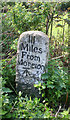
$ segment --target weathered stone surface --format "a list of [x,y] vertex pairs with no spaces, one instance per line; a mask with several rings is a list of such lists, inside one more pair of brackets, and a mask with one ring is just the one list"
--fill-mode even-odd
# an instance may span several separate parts
[[38,82],[39,81],[44,82],[41,79],[41,74],[45,72],[45,66],[47,65],[48,61],[48,55],[49,47],[48,49],[49,40],[47,36],[47,34],[46,36],[43,32],[37,31],[29,31],[22,33],[20,36],[18,43],[17,54],[17,58],[16,73],[16,85],[18,92],[19,90],[23,91],[23,93],[33,96],[38,96],[38,91],[35,87],[34,89],[34,84],[37,84]]

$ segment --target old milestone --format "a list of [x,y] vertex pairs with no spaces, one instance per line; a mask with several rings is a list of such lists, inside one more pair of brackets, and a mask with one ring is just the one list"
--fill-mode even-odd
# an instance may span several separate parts
[[18,91],[20,91],[20,90],[25,94],[33,96],[38,96],[38,91],[35,87],[34,89],[34,84],[38,84],[39,81],[42,82],[44,81],[41,79],[41,74],[45,72],[46,70],[45,68],[48,63],[48,59],[49,45],[49,40],[47,35],[45,35],[45,33],[38,31],[26,31],[28,32],[23,32],[20,36],[19,40],[18,41],[17,56],[16,74],[16,86]]

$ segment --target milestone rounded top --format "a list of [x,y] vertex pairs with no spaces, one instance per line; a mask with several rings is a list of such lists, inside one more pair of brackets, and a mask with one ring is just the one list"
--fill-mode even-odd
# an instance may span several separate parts
[[20,36],[20,40],[24,35],[28,34],[31,35],[33,34],[34,36],[37,35],[45,37],[48,39],[48,36],[44,33],[40,31],[27,31],[23,32]]

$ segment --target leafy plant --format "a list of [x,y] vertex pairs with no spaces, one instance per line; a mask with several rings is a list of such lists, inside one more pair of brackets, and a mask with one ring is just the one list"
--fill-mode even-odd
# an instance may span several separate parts
[[[58,61],[52,60],[54,61],[50,61],[48,65],[48,72],[43,74],[42,77],[42,78],[44,81],[44,82],[42,85],[39,81],[39,84],[33,85],[39,89],[40,93],[43,92],[42,95],[43,98],[44,96],[44,99],[48,101],[49,105],[52,107],[57,106],[55,107],[59,106],[60,102],[63,104],[65,104],[65,100],[61,102],[62,99],[66,96],[67,92],[68,90],[69,92],[68,83],[68,76],[67,72],[63,71],[62,67],[60,67]],[[59,61],[60,63],[60,60]]]

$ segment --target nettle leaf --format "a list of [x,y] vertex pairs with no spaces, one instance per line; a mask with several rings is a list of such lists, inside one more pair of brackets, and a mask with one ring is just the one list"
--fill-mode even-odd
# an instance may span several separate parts
[[66,88],[66,87],[65,83],[60,83],[60,85],[62,88]]
[[45,95],[45,93],[43,93],[42,96],[43,98]]
[[34,87],[38,87],[38,84],[34,84]]
[[58,70],[54,70],[54,73],[60,76],[60,74]]
[[2,87],[3,92],[8,93],[8,92],[12,92],[13,91],[8,88]]
[[[5,104],[9,103],[9,99],[5,99],[4,101],[4,105]],[[8,107],[8,106],[7,105],[7,107]]]
[[8,112],[3,110],[2,111],[0,114],[0,115],[4,115]]
[[48,79],[48,74],[46,73],[44,74],[42,74],[41,78],[44,79]]
[[68,115],[69,113],[68,109],[67,111],[64,111],[60,114],[64,115]]
[[47,87],[44,85],[43,84],[42,89],[45,89]]
[[34,84],[34,87],[40,88],[41,86],[41,82],[36,83],[38,84]]
[[53,89],[55,86],[50,84],[50,85],[47,86],[47,88],[49,88]]

